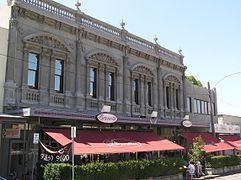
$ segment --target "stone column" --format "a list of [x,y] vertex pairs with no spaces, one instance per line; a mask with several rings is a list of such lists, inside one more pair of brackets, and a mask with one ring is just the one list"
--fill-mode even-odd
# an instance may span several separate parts
[[18,82],[15,80],[20,79],[21,82],[22,81],[21,77],[20,77],[16,74],[15,73],[17,69],[21,68],[23,62],[18,59],[19,58],[17,55],[17,48],[18,44],[17,40],[19,39],[18,36],[18,22],[16,18],[17,16],[18,7],[14,6],[13,5],[12,19],[8,22],[10,23],[8,45],[9,43],[8,49],[6,71],[6,78],[5,76],[6,81],[4,85],[5,95],[4,100],[4,104],[11,104],[20,103],[18,102],[17,101],[17,94],[18,92],[16,91]]
[[89,75],[86,70],[86,62],[84,56],[84,52],[83,45],[81,40],[77,40],[76,43],[76,51],[75,68],[75,92],[76,100],[75,105],[78,110],[83,110],[85,106],[85,102],[83,93],[86,92],[88,92],[86,88],[86,79],[88,79]]
[[144,79],[143,83],[144,99],[143,97],[144,101],[143,104],[144,104],[146,110],[148,109],[146,109],[149,105],[148,100],[148,80],[146,76],[142,79]]
[[88,98],[90,98],[90,92],[89,94],[90,90],[90,85],[89,87],[90,81],[90,65],[91,64],[87,63],[86,68],[86,91],[85,96]]
[[139,91],[139,96],[140,104],[139,102],[140,106],[140,111],[141,115],[145,115],[145,79],[144,75],[141,75],[140,78],[140,83],[138,91]]
[[41,56],[39,60],[39,89],[42,91],[47,91],[48,85],[49,87],[48,81],[45,81],[50,78],[49,69],[48,64],[49,66],[50,57],[51,59],[50,54],[48,49],[43,48],[42,53],[41,51]]
[[70,72],[71,74],[70,69],[70,64],[71,66],[70,58],[69,54],[66,54],[66,59],[64,61],[64,82],[65,86],[64,90],[65,94],[68,93],[70,93]]
[[70,81],[71,81],[70,77],[71,73],[70,66],[71,65],[70,56],[69,54],[66,54],[66,58],[64,62],[65,62],[64,65],[64,81],[65,89],[64,87],[63,91],[65,95],[65,107],[71,107],[72,101],[72,95],[70,89]]
[[26,99],[26,94],[29,88],[28,85],[28,56],[29,52],[27,47],[25,47],[23,53],[23,59],[22,74],[21,92],[21,96],[20,98],[22,103],[25,103]]
[[[133,81],[129,79],[130,73],[129,74],[128,64],[128,60],[129,60],[128,56],[124,55],[126,56],[123,56],[123,87],[122,91],[123,101],[123,113],[127,114],[131,114],[130,103],[131,105],[130,101],[131,102],[131,96],[132,97],[134,97],[132,96],[134,95],[130,96],[133,91],[132,90],[131,86],[133,86],[132,82]],[[134,103],[132,102],[132,105]],[[133,99],[133,98],[132,99],[133,102]]]
[[[20,61],[19,60],[17,56],[17,51],[18,41],[17,43],[18,37],[18,22],[16,18],[17,17],[12,17],[12,19],[8,22],[10,23],[9,34],[9,39],[8,56],[7,63],[6,80],[7,82],[16,83],[15,81],[15,77],[16,79],[14,72],[16,71],[13,69],[18,68],[14,66],[16,66],[16,64],[20,64],[16,61]],[[12,7],[13,13],[18,11],[18,7]],[[20,62],[21,64],[21,61]]]
[[168,85],[167,81],[166,83],[165,81],[163,84],[163,100],[164,108],[167,109],[167,96],[166,98],[167,91],[166,93],[166,88]]
[[27,48],[25,46],[24,50],[23,54],[24,52],[23,59],[23,64],[22,68],[23,66],[22,71],[22,86],[27,86],[28,80],[28,54],[29,52]]
[[173,84],[173,110],[177,110],[176,96],[176,92],[177,88],[175,84]]
[[55,78],[54,80],[55,70],[55,56],[53,51],[50,57],[50,68],[48,69],[50,69],[49,73],[50,71],[49,86],[50,91],[54,91],[55,87],[54,88],[55,85],[54,84]]
[[158,105],[159,96],[158,93],[158,88],[157,84],[158,84],[156,79],[152,78],[152,83],[153,87],[151,88],[152,90],[152,100],[154,109],[157,109]]
[[122,80],[122,75],[118,69],[117,67],[115,70],[115,79],[114,83],[115,81],[114,87],[115,85],[114,89],[115,87],[115,92],[114,96],[115,96],[116,105],[117,109],[116,107],[117,112],[120,112],[118,113],[122,112],[123,107],[122,109],[123,105],[124,106],[122,102],[123,98],[122,93],[123,87],[123,83],[120,82],[124,82]]
[[51,78],[50,76],[51,76],[49,69],[49,64],[51,57],[50,58],[50,53],[48,49],[43,48],[42,53],[41,51],[41,56],[39,60],[39,81],[40,99],[40,104],[43,105],[48,105],[49,98],[48,96],[49,82],[47,80]]
[[[184,107],[182,108],[185,114],[187,111],[187,103],[186,98],[187,100],[186,89],[186,85],[185,72],[182,78],[182,81],[183,83],[181,87],[182,92],[181,90],[180,95],[182,97],[182,101],[181,105]],[[193,106],[192,104],[192,106],[191,109]]]
[[184,108],[183,103],[184,105],[183,92],[183,88],[180,84],[179,86],[179,107],[181,112],[183,112]]
[[175,117],[174,116],[174,109],[175,111],[174,102],[174,84],[172,83],[170,83],[170,94],[169,92],[170,100],[170,104],[171,118]]
[[97,78],[98,76],[97,87],[97,96],[99,100],[99,101],[103,101],[105,96],[104,92],[105,94],[106,83],[105,70],[105,66],[103,64],[99,64],[98,73]]
[[165,102],[164,104],[165,95],[164,97],[165,92],[164,94],[164,89],[162,77],[162,69],[160,67],[160,62],[158,63],[157,72],[157,97],[155,98],[157,101],[158,112],[159,112],[161,117],[164,116],[164,111],[163,113]]
[[53,51],[50,57],[49,70],[49,77],[50,75],[49,82],[49,102],[48,102],[51,107],[51,104],[53,100],[52,98],[53,94],[55,94],[54,82],[55,80],[54,73],[55,75],[55,58],[54,51]]

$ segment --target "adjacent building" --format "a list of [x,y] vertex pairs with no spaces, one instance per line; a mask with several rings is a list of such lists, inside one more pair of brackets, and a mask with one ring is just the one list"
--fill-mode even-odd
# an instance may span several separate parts
[[[85,14],[79,10],[74,10],[54,1],[34,0],[14,0],[1,7],[1,16],[7,16],[3,31],[6,35],[2,41],[0,46],[4,46],[5,51],[0,56],[7,65],[6,71],[2,68],[0,73],[4,73],[0,82],[0,97],[4,89],[3,106],[3,112],[23,116],[25,120],[24,124],[14,123],[8,127],[19,131],[19,137],[7,138],[1,136],[3,147],[11,149],[7,156],[1,156],[2,162],[8,159],[13,159],[19,163],[10,162],[4,172],[16,169],[23,172],[30,167],[36,153],[33,141],[33,133],[49,127],[66,127],[75,126],[79,129],[86,129],[133,130],[152,131],[162,137],[174,140],[178,140],[179,133],[183,131],[208,131],[210,126],[210,108],[208,92],[206,88],[198,87],[185,80],[185,73],[186,67],[183,61],[184,56],[180,52],[176,53],[161,46],[156,42],[152,43],[127,31],[122,21],[120,29]],[[111,113],[118,117],[118,121],[114,124],[101,124],[96,120],[96,116],[101,110],[104,105],[111,106]],[[192,126],[188,128],[181,127],[184,115],[188,115]],[[212,91],[214,114],[215,120],[217,109],[215,92]]]

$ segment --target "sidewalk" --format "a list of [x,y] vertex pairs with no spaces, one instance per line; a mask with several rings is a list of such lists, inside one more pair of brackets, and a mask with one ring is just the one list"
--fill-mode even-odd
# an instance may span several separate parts
[[206,176],[202,176],[198,178],[193,178],[197,180],[206,179],[213,179],[222,175],[204,175]]
[[229,172],[220,174],[210,175],[201,176],[200,178],[193,178],[197,180],[206,179],[213,179],[217,177],[228,175],[239,173],[241,172],[241,171],[232,171],[234,172]]

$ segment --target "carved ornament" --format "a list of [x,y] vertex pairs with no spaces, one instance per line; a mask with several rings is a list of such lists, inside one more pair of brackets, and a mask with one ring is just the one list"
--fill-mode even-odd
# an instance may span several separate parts
[[154,75],[150,69],[144,66],[139,66],[135,68],[134,67],[133,72],[137,72],[138,73],[147,75],[151,76],[155,76]]
[[178,78],[172,75],[168,76],[165,80],[167,81],[176,83],[181,84],[181,83]]
[[100,62],[106,64],[108,64],[114,66],[118,66],[118,65],[115,60],[111,57],[103,53],[98,53],[91,55],[88,59]]
[[38,35],[40,36],[35,36],[30,38],[25,41],[28,42],[40,45],[41,46],[47,47],[51,49],[54,49],[62,51],[68,52],[68,50],[64,44],[63,44],[58,40],[53,37],[48,36],[44,35]]

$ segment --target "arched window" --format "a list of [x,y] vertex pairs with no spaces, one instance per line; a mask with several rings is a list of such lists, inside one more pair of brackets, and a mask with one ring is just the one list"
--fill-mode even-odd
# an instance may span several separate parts
[[87,66],[87,72],[89,72],[89,77],[87,80],[87,94],[92,98],[97,98],[104,97],[102,98],[108,101],[115,101],[117,98],[117,83],[118,65],[114,59],[114,58],[104,53],[96,53],[89,56],[88,55],[87,61],[88,59]]
[[172,75],[168,75],[164,80],[165,88],[164,86],[165,94],[165,105],[167,109],[172,109],[172,108],[176,110],[180,110],[181,108],[181,102],[180,97],[181,99],[181,92],[180,94],[181,88],[181,83],[178,78]]
[[154,76],[151,70],[145,66],[143,65],[139,65],[135,67],[134,67],[132,71],[132,81],[133,85],[132,90],[133,103],[134,103],[137,105],[144,105],[147,107],[153,107],[153,86]]

